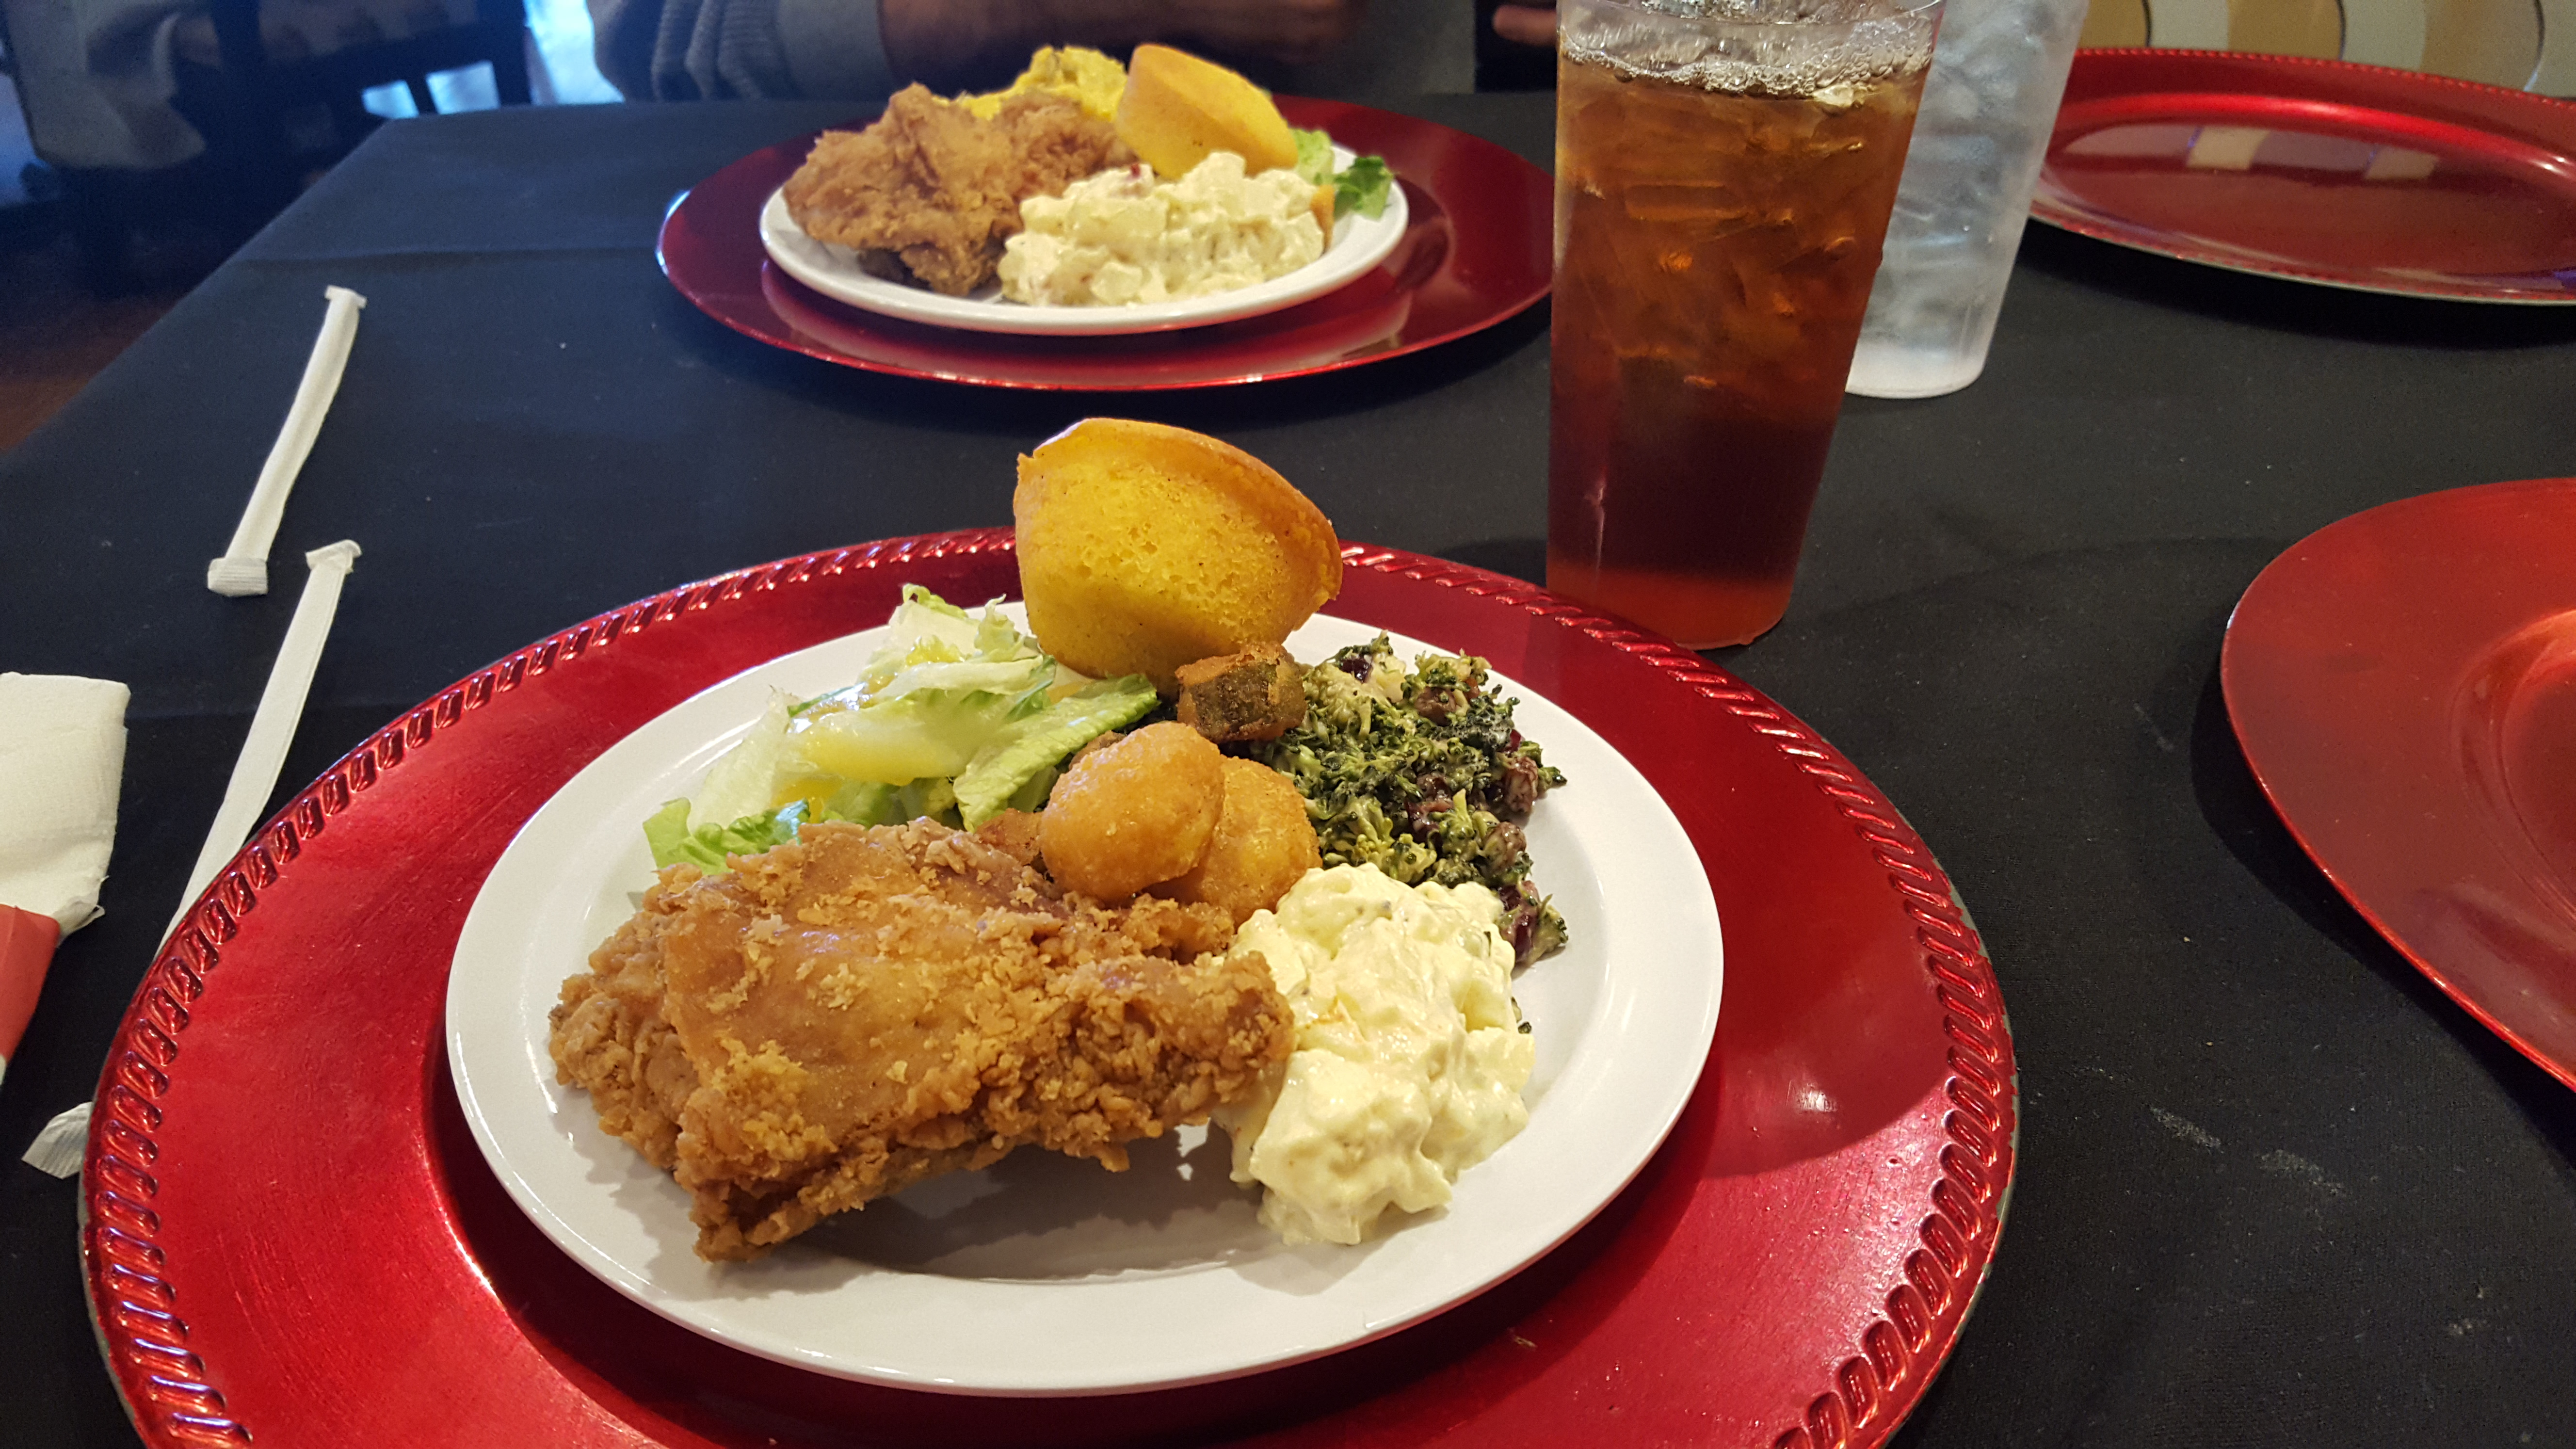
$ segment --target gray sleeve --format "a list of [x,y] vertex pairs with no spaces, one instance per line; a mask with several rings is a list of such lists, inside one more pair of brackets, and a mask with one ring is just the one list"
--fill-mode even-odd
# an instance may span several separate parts
[[189,159],[204,150],[202,138],[169,103],[174,90],[173,35],[186,6],[178,0],[90,0],[76,5],[57,0],[0,0],[15,49],[16,81],[34,151],[52,163],[65,166],[157,169]]
[[894,87],[880,37],[877,0],[591,0],[602,70],[630,98],[665,100],[799,97],[882,100]]
[[897,86],[883,43],[879,0],[777,0],[776,33],[798,93],[811,98],[882,102]]

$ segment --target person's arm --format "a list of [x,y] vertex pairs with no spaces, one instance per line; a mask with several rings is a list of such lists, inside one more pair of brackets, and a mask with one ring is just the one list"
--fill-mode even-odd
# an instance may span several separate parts
[[1360,20],[1366,0],[591,0],[602,70],[631,98],[665,99],[794,96],[876,102],[906,82],[919,81],[940,92],[1007,82],[1042,45],[1089,45],[1123,56],[1139,42],[1161,40],[1229,55],[1297,62],[1317,58],[1348,37]]
[[1524,4],[1508,4],[1497,7],[1492,15],[1493,30],[1506,39],[1533,46],[1552,47],[1556,44],[1557,18],[1552,4],[1544,7]]
[[[588,0],[594,29],[594,54],[602,74],[630,101],[789,97],[801,94],[881,100],[892,88],[876,46],[876,0],[814,0],[803,8],[822,13],[829,27],[821,38],[804,38],[802,48],[833,63],[823,76],[833,88],[807,91],[806,66],[792,65],[788,22],[797,0]],[[871,54],[878,56],[873,71],[865,63]]]
[[881,0],[766,0],[776,6],[776,31],[784,62],[796,95],[877,103],[889,95],[907,78],[891,62],[886,32],[892,6]]
[[1226,54],[1296,63],[1315,60],[1349,37],[1361,18],[1366,0],[881,0],[884,54],[896,76],[942,90],[1007,80],[1039,45],[1088,45],[1122,56],[1136,44],[1154,40]]

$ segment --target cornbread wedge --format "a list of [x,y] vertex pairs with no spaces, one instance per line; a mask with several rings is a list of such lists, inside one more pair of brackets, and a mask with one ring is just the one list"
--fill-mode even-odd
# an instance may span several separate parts
[[1180,665],[1279,642],[1340,591],[1339,542],[1323,513],[1276,472],[1240,449],[1189,430],[1130,420],[1088,418],[1021,458],[1014,507],[1021,581],[1032,632],[1046,651],[1073,669],[1098,678],[1143,673],[1167,696],[1176,692]]
[[1230,151],[1244,158],[1248,175],[1296,165],[1297,148],[1288,126],[1269,96],[1235,71],[1167,46],[1139,45],[1130,57],[1126,87],[1117,105],[1116,126],[1121,139],[1162,176],[1176,178],[1186,174],[1212,151]]

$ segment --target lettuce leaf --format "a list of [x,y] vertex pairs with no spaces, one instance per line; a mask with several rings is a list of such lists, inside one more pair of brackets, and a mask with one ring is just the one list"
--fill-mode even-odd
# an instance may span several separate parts
[[896,700],[871,709],[837,711],[821,716],[792,737],[791,748],[804,773],[897,786],[925,777],[953,775],[967,766],[982,747],[1019,715],[1016,700],[984,692],[957,698],[924,697]]
[[989,606],[979,620],[914,584],[889,622],[889,637],[867,664],[858,683],[808,702],[796,710],[781,764],[815,775],[900,787],[921,778],[953,776],[1014,721],[1045,709],[1057,676],[1056,663]]
[[1394,180],[1392,171],[1379,156],[1362,156],[1334,176],[1332,182],[1336,191],[1336,217],[1355,211],[1362,216],[1373,219],[1383,215]]
[[1301,178],[1316,186],[1332,184],[1334,168],[1334,150],[1329,137],[1324,131],[1290,128],[1297,150],[1295,169]]
[[964,827],[973,830],[1007,808],[1036,808],[1018,802],[1041,771],[1051,778],[1057,763],[1104,732],[1128,725],[1153,709],[1158,699],[1153,686],[1143,675],[1132,675],[1090,684],[1039,713],[1022,718],[993,739],[953,781]]
[[643,824],[657,869],[688,861],[712,874],[729,870],[728,855],[756,855],[793,839],[807,812],[801,801],[777,810],[739,818],[727,824],[691,829],[687,823],[692,811],[689,800],[669,801]]
[[747,816],[768,814],[775,805],[773,781],[786,746],[793,701],[782,692],[773,691],[769,706],[745,737],[716,761],[696,795],[689,802],[683,826],[689,831],[724,825]]
[[1298,149],[1295,169],[1302,178],[1317,186],[1332,185],[1335,190],[1335,218],[1355,212],[1372,220],[1382,215],[1395,177],[1381,156],[1357,156],[1349,167],[1336,170],[1333,143],[1323,131],[1290,128]]
[[[943,643],[960,655],[977,652],[986,634],[973,616],[920,585],[905,585],[898,608],[888,620],[889,640],[880,650],[879,658],[905,655],[927,642]],[[987,617],[995,617],[988,606]]]

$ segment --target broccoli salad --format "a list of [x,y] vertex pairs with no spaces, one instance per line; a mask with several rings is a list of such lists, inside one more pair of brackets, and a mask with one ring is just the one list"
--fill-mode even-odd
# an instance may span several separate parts
[[1493,890],[1506,908],[1500,927],[1522,965],[1562,949],[1567,938],[1563,918],[1529,880],[1530,859],[1521,823],[1538,799],[1565,779],[1512,724],[1514,702],[1489,685],[1486,661],[1473,656],[1421,655],[1408,670],[1384,633],[1368,644],[1344,648],[1305,675],[1306,721],[1255,751],[1257,757],[1289,776],[1307,799],[1325,866],[1372,864],[1400,883],[1481,884]]

